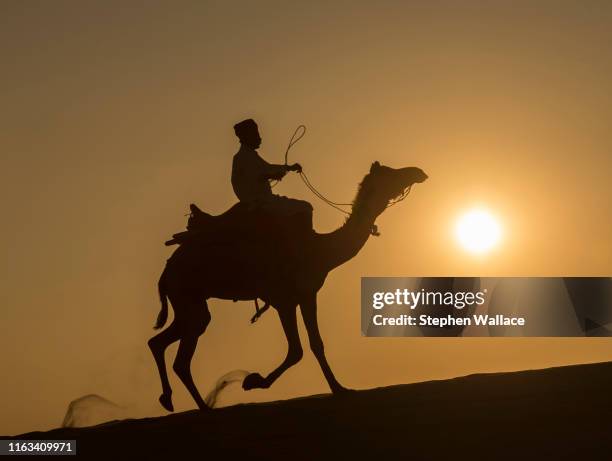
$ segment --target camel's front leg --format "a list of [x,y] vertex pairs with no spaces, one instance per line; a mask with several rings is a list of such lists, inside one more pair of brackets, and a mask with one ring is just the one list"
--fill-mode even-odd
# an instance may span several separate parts
[[300,305],[302,315],[308,334],[311,349],[319,363],[325,377],[332,392],[336,394],[348,391],[348,389],[344,388],[336,379],[329,365],[325,356],[323,342],[319,330],[317,319],[317,309],[316,294],[311,294]]
[[297,324],[296,311],[297,305],[285,307],[279,307],[278,312],[288,343],[288,352],[284,361],[273,371],[265,378],[258,373],[253,373],[247,376],[244,380],[242,386],[244,390],[249,390],[255,388],[269,388],[286,370],[300,361],[303,355],[302,347],[301,347]]

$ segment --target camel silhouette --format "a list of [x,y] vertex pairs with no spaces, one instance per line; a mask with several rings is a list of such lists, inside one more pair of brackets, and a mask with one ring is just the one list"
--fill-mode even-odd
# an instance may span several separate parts
[[[209,409],[193,381],[190,366],[199,336],[204,333],[211,319],[207,303],[208,298],[239,300],[261,299],[277,310],[288,344],[288,352],[282,363],[265,377],[257,373],[251,373],[243,381],[243,389],[269,388],[286,370],[300,361],[303,354],[297,326],[297,308],[299,304],[311,348],[333,393],[337,394],[349,391],[338,382],[327,361],[317,321],[317,294],[330,271],[356,256],[375,229],[374,221],[397,197],[403,197],[412,184],[424,182],[428,177],[421,169],[413,167],[394,169],[374,162],[361,183],[350,213],[344,224],[333,232],[320,234],[312,231],[291,234],[290,227],[274,226],[275,232],[270,230],[271,226],[242,226],[243,232],[238,236],[227,231],[217,232],[218,238],[194,238],[180,245],[169,259],[159,281],[159,292],[162,305],[155,328],[161,328],[167,320],[169,299],[174,311],[174,319],[168,327],[148,341],[160,374],[162,392],[159,401],[166,410],[173,411],[172,392],[167,373],[164,354],[167,347],[175,341],[180,341],[173,368],[201,410]],[[234,209],[234,215],[241,214]]]

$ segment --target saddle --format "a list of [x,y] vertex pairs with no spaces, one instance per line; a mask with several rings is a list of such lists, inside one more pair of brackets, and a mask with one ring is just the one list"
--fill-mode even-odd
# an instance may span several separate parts
[[235,240],[251,240],[255,241],[268,240],[276,238],[283,240],[292,236],[297,236],[309,232],[313,232],[311,220],[298,214],[294,216],[283,216],[251,206],[242,202],[238,202],[225,212],[219,215],[212,215],[203,211],[196,204],[190,204],[190,213],[187,223],[186,230],[172,235],[172,239],[165,242],[166,246],[181,244],[196,240],[202,243],[207,242],[213,243],[220,242],[227,242]]

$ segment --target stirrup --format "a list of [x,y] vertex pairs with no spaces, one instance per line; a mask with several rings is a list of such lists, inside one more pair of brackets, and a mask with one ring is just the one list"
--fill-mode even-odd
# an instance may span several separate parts
[[267,301],[262,308],[259,308],[258,300],[256,297],[254,300],[256,312],[254,316],[251,319],[251,323],[255,323],[263,313],[269,309],[270,305]]

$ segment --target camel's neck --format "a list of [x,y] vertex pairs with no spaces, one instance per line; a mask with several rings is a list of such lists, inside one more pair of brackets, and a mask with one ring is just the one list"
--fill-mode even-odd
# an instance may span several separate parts
[[366,210],[354,210],[343,226],[330,233],[320,235],[318,239],[319,240],[318,257],[322,258],[325,270],[328,272],[341,265],[356,256],[364,245],[371,234],[371,230],[375,220],[376,216]]

